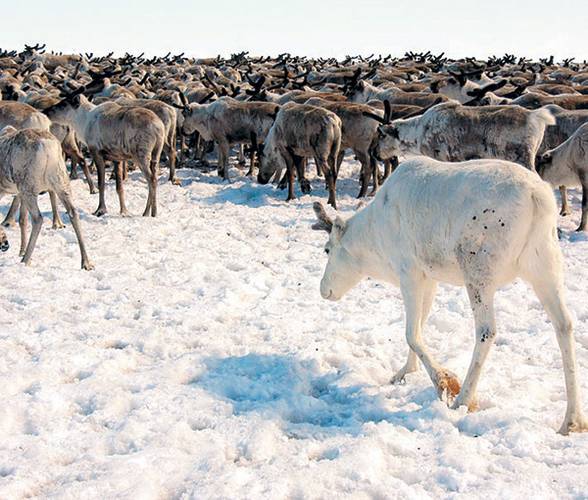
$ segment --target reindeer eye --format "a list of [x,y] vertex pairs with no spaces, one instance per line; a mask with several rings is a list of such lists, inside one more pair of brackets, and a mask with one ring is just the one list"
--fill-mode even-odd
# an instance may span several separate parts
[[330,251],[328,248],[324,248],[326,249],[324,250],[327,255],[331,252]]

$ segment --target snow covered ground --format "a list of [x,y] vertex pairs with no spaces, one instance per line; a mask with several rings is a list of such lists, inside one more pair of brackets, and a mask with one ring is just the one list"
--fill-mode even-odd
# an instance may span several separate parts
[[[72,227],[51,231],[47,196],[41,198],[46,219],[30,269],[18,263],[18,229],[7,230],[12,246],[0,259],[0,499],[29,497],[158,499],[163,498],[588,498],[588,434],[563,437],[555,433],[564,416],[565,400],[562,365],[553,330],[535,296],[523,282],[516,282],[496,295],[499,334],[479,386],[480,412],[451,411],[437,397],[424,371],[408,376],[406,385],[390,386],[387,381],[405,361],[404,314],[398,289],[366,280],[337,304],[321,300],[318,287],[324,264],[324,234],[310,231],[313,200],[327,200],[320,178],[313,181],[314,194],[286,204],[285,193],[270,186],[258,186],[233,168],[233,183],[224,185],[214,173],[181,169],[182,188],[160,181],[158,219],[141,218],[148,190],[136,172],[126,187],[131,218],[121,218],[112,180],[106,194],[110,214],[100,219],[90,215],[98,203],[81,179],[73,183],[95,272],[82,272]],[[464,377],[473,348],[473,321],[464,289],[441,286],[425,331],[427,343],[447,367]],[[574,317],[583,394],[588,398],[588,237],[570,232],[579,220],[579,193],[572,190],[574,215],[562,220],[569,306]],[[350,213],[356,208],[357,163],[346,161],[339,190],[341,213]],[[0,201],[0,211],[5,215],[10,199]]]

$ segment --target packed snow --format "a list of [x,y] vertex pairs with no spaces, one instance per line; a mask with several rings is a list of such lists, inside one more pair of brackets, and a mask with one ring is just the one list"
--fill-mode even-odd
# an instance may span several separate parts
[[[0,498],[44,497],[77,499],[244,498],[588,498],[588,434],[557,435],[566,410],[562,363],[552,327],[533,292],[519,280],[496,294],[498,337],[479,384],[480,412],[452,411],[438,398],[424,370],[408,376],[405,385],[389,385],[390,377],[405,363],[404,314],[399,290],[367,279],[336,304],[320,299],[319,283],[326,260],[323,250],[326,234],[311,230],[313,201],[327,199],[322,179],[313,178],[313,193],[286,204],[284,192],[271,185],[260,186],[233,167],[233,182],[224,184],[212,171],[180,169],[181,188],[159,180],[159,217],[141,218],[148,191],[140,173],[133,172],[125,188],[131,217],[120,217],[113,180],[107,186],[108,215],[100,219],[91,215],[98,202],[81,179],[72,182],[95,272],[80,271],[79,251],[72,228],[51,230],[49,197],[41,196],[45,222],[30,268],[18,263],[19,229],[7,229],[12,248],[0,257],[0,402]],[[425,329],[425,340],[439,360],[463,379],[473,350],[473,319],[464,289],[442,285]],[[579,220],[579,192],[572,190],[574,215],[561,219],[569,306],[574,319],[582,392],[588,398],[588,237],[572,232]],[[346,160],[338,188],[341,214],[348,215],[358,208],[358,163]],[[0,199],[0,212],[5,215],[11,199]]]

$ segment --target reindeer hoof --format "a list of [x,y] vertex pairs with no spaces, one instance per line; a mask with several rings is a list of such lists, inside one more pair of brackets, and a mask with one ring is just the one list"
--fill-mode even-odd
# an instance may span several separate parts
[[106,214],[107,212],[106,208],[98,208],[94,213],[93,215],[97,217],[100,217]]
[[9,220],[5,220],[2,222],[2,226],[5,227],[12,227],[16,226],[17,223],[15,219],[11,219]]
[[405,364],[395,375],[391,378],[390,383],[394,385],[402,384],[406,382],[406,375],[414,372],[418,371],[418,367],[414,368],[409,366]]
[[56,230],[65,228],[65,224],[62,224],[64,223],[60,221],[58,222],[53,222],[52,227],[52,229]]
[[582,415],[578,416],[568,418],[567,416],[564,422],[558,431],[558,433],[564,435],[568,435],[570,432],[575,433],[584,432],[588,432],[588,420]]
[[478,398],[473,398],[470,402],[466,404],[462,402],[458,396],[455,400],[453,404],[451,405],[451,409],[456,410],[462,406],[467,406],[468,413],[472,413],[478,411],[479,409],[479,405],[477,399]]
[[181,180],[177,178],[172,178],[174,179],[170,179],[170,181],[173,185],[180,186],[181,186]]
[[89,262],[83,262],[82,265],[82,269],[85,270],[90,271],[95,269],[95,268],[94,264],[88,261]]
[[310,183],[307,179],[303,179],[300,183],[302,193],[304,194],[308,194],[312,191]]
[[445,395],[448,402],[453,402],[458,395],[460,391],[461,387],[459,380],[456,375],[451,372],[447,370],[442,371],[437,373],[436,379],[435,384],[436,382],[437,391],[440,399],[443,399]]

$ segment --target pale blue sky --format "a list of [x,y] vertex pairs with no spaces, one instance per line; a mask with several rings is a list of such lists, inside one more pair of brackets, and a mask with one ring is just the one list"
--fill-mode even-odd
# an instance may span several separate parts
[[210,56],[248,50],[253,54],[275,55],[281,52],[314,56],[337,56],[378,53],[401,55],[407,50],[445,52],[450,56],[502,54],[506,52],[535,57],[553,54],[558,58],[575,56],[578,60],[588,58],[588,0],[422,0],[418,1],[344,0],[339,1],[311,0],[246,0],[166,1],[144,0],[104,0],[97,2],[78,0],[16,0],[2,4],[2,30],[0,34],[0,47],[20,49],[24,43],[47,42],[49,48],[57,51],[130,52],[137,53],[145,51],[147,55],[184,52],[191,56]]

